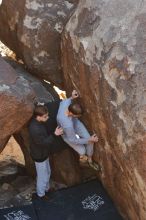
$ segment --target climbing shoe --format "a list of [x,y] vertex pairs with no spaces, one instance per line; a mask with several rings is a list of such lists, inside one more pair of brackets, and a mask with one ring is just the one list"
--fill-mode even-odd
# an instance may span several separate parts
[[80,162],[86,162],[88,159],[89,158],[85,155],[80,156],[80,160],[79,158]]

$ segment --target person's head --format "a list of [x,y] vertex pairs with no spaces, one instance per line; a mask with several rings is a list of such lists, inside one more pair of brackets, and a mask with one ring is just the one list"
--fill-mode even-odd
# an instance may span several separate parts
[[36,105],[34,110],[34,114],[33,114],[35,119],[40,122],[44,122],[47,121],[49,116],[48,115],[48,110],[46,106],[42,105]]
[[67,111],[68,116],[75,117],[79,117],[83,114],[83,110],[82,106],[78,103],[71,103],[68,108],[68,113]]

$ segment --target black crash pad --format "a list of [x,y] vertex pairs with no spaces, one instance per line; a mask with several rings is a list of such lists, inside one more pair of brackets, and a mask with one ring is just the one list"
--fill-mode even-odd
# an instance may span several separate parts
[[38,220],[37,215],[36,217],[35,211],[33,207],[33,205],[29,205],[29,206],[16,207],[12,208],[0,209],[0,220]]
[[101,184],[101,183],[96,180],[94,180],[87,183],[82,184],[77,186],[66,189],[60,190],[49,194],[49,201],[41,201],[38,199],[34,199],[33,202],[39,220],[97,220],[95,219],[102,220],[122,220],[122,218],[119,214],[113,203],[105,191]]

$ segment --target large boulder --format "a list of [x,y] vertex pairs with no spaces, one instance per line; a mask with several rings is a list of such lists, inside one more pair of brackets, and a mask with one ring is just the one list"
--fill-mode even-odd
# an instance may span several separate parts
[[0,144],[0,149],[3,148],[4,144],[6,143],[9,136],[16,132],[20,130],[23,125],[29,120],[32,115],[33,108],[32,101],[33,100],[35,96],[33,91],[30,87],[28,82],[23,78],[20,76],[18,76],[14,69],[7,63],[1,58],[0,59],[0,101],[1,105],[0,110],[0,140],[2,141]]
[[86,112],[85,116],[88,127],[91,132],[96,132],[99,137],[99,143],[94,152],[94,159],[101,165],[102,169],[100,177],[102,182],[120,209],[126,219],[137,219],[146,220],[146,148],[146,70],[146,11],[146,0],[142,1],[132,0],[94,0],[90,1],[86,0],[81,0],[75,12],[67,24],[63,37],[62,44],[62,52],[63,56],[62,60],[65,80],[68,91],[74,87],[78,90],[83,100],[84,107]]
[[45,79],[52,82],[61,87],[63,87],[62,74],[60,59],[60,48],[61,34],[64,27],[74,9],[77,4],[78,0],[20,0],[15,0],[11,1],[7,0],[3,0],[0,9],[0,40],[16,53],[17,57],[22,59],[31,73],[32,73],[40,78]]
[[78,184],[82,182],[83,180],[84,179],[80,177],[82,176],[79,163],[79,158],[77,154],[74,150],[69,147],[67,148],[69,149],[64,149],[64,150],[58,153],[52,155],[50,159],[51,166],[53,171],[52,174],[53,179],[57,182],[59,182],[63,183],[68,186],[70,186]]

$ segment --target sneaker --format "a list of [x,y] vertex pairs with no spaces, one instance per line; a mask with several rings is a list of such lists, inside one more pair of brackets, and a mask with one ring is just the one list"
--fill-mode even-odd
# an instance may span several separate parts
[[38,196],[41,200],[46,201],[50,200],[48,199],[50,198],[46,195],[45,195],[41,197]]
[[49,199],[50,198],[46,195],[45,195],[41,197],[39,196],[35,193],[32,195],[32,200],[41,199],[39,200],[48,201]]
[[55,188],[52,187],[50,188],[47,190],[46,189],[46,193],[50,193],[56,190],[55,189]]
[[88,161],[88,165],[92,168],[97,171],[101,171],[101,167],[98,165],[100,164],[98,164],[93,161]]

